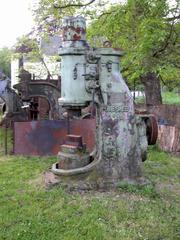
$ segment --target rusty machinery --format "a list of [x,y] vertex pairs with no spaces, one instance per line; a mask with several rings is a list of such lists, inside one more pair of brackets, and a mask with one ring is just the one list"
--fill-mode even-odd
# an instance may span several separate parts
[[21,99],[14,89],[11,88],[10,83],[10,79],[6,78],[0,80],[0,98],[3,100],[2,105],[2,109],[3,115],[1,123],[1,125],[5,123],[3,122],[7,122],[9,123],[13,120],[27,120],[27,115],[26,111],[22,108],[23,104],[23,103]]
[[96,109],[96,129],[95,146],[94,150],[90,153],[86,150],[86,145],[83,141],[82,136],[69,132],[64,143],[60,146],[60,150],[58,154],[58,161],[52,167],[52,171],[61,183],[68,186],[86,189],[95,188],[106,188],[118,185],[120,180],[136,183],[140,183],[144,182],[141,167],[142,161],[146,160],[147,145],[154,143],[157,137],[157,125],[153,117],[143,113],[135,114],[134,105],[131,94],[120,73],[119,58],[122,54],[121,50],[110,48],[90,48],[85,39],[85,19],[82,17],[65,17],[62,22],[63,39],[62,46],[59,51],[61,58],[61,98],[59,98],[59,105],[66,109],[68,116],[78,118],[81,114],[82,109],[90,105]]
[[[81,17],[65,17],[62,23],[63,41],[59,53],[61,57],[61,86],[57,87],[52,82],[32,80],[30,75],[25,71],[20,74],[21,80],[15,87],[21,95],[21,98],[25,101],[35,97],[42,96],[48,100],[54,113],[53,118],[59,113],[59,108],[63,107],[67,113],[68,122],[56,123],[41,123],[29,122],[32,129],[25,137],[31,140],[32,145],[36,143],[39,137],[36,130],[35,126],[44,125],[40,132],[44,134],[50,125],[55,128],[48,130],[46,142],[40,142],[39,148],[47,150],[47,145],[43,145],[49,141],[50,149],[54,148],[51,138],[63,135],[57,162],[53,164],[51,171],[58,179],[60,183],[76,188],[90,189],[93,188],[106,188],[118,185],[120,180],[136,183],[142,183],[144,180],[141,168],[142,162],[146,159],[147,145],[155,143],[157,136],[157,124],[154,118],[146,113],[135,113],[134,104],[131,94],[120,73],[119,58],[122,54],[122,51],[108,47],[100,48],[90,48],[85,39],[85,20]],[[94,149],[89,147],[88,136],[91,129],[95,132]],[[82,118],[82,112],[85,107],[90,107],[91,111]],[[58,136],[58,125],[67,130],[62,132],[60,131]],[[90,128],[90,121],[94,122]],[[94,108],[96,113],[94,120]],[[92,117],[92,119],[82,119]],[[93,141],[89,141],[91,146]],[[93,135],[89,135],[91,139]],[[33,145],[31,149],[35,149]]]
[[[34,80],[29,72],[23,69],[21,69],[19,76],[20,80],[19,83],[18,83],[13,86],[18,92],[24,102],[30,102],[30,112],[31,116],[30,119],[34,120],[38,120],[38,114],[42,115],[41,119],[45,118],[46,113],[48,115],[48,119],[59,119],[60,115],[58,103],[58,98],[59,98],[61,94],[60,85],[60,79],[54,80],[49,78],[45,80],[41,79]],[[49,106],[45,106],[45,102],[47,102]],[[45,100],[43,105],[43,99]],[[44,106],[44,110],[43,112],[43,108]]]
[[60,79],[55,80],[51,79],[45,79],[47,80],[40,79],[36,80],[32,79],[32,75],[29,72],[22,68],[20,72],[19,77],[20,81],[12,87],[10,85],[10,80],[7,78],[1,79],[0,84],[0,97],[4,102],[2,106],[2,110],[4,114],[2,124],[5,120],[9,123],[13,121],[22,121],[44,119],[60,119],[60,113],[58,103],[58,99],[60,96]]

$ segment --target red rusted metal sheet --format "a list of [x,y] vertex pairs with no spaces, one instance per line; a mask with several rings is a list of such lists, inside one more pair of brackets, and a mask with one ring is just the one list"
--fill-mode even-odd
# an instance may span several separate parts
[[[65,141],[67,133],[67,120],[43,120],[42,121],[14,122],[14,147],[13,145],[14,154],[44,156],[51,155],[55,155],[59,152],[60,146]],[[70,134],[82,135],[84,144],[85,142],[88,150],[88,151],[92,151],[94,146],[95,138],[95,119],[83,119],[79,120],[74,120],[70,121]]]
[[88,151],[92,151],[94,147],[95,141],[95,134],[96,124],[95,119],[83,119],[79,120],[75,120],[71,122],[70,123],[70,134],[81,135],[83,139],[83,143],[85,143]]

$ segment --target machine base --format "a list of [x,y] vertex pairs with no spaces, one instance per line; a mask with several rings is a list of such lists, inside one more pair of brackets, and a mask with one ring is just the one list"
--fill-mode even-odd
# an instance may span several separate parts
[[45,186],[48,190],[49,189],[57,185],[68,191],[84,191],[99,190],[108,191],[118,189],[120,186],[122,182],[127,184],[134,185],[142,186],[147,184],[150,182],[147,180],[143,177],[139,177],[135,179],[126,178],[122,179],[101,179],[93,180],[95,173],[94,171],[90,173],[82,174],[74,176],[58,176],[54,174],[54,173],[50,171],[46,171],[44,174],[44,178]]

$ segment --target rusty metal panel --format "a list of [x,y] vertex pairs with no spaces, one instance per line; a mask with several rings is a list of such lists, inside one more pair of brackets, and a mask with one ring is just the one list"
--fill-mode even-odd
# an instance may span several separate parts
[[83,139],[83,143],[85,143],[88,151],[92,151],[94,147],[95,141],[95,134],[96,124],[95,119],[83,119],[81,120],[77,120],[71,121],[70,126],[70,134],[72,134],[81,135]]
[[[67,120],[43,120],[42,121],[14,122],[14,147],[13,145],[14,154],[19,155],[17,154],[28,155],[44,156],[51,155],[55,155],[58,153],[60,145],[64,143],[67,133]],[[84,143],[86,143],[88,151],[92,151],[94,145],[95,137],[95,119],[83,119],[81,120],[72,120],[70,123],[70,133],[75,134],[82,135]]]

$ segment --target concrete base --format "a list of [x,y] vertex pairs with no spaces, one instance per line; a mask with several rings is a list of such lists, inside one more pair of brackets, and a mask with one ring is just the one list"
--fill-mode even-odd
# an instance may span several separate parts
[[48,190],[49,189],[54,186],[58,185],[67,190],[68,191],[83,191],[100,190],[104,190],[106,191],[113,190],[117,189],[120,185],[121,182],[126,183],[132,185],[138,185],[142,186],[148,184],[149,182],[145,179],[142,177],[140,177],[136,179],[131,179],[127,178],[123,179],[107,179],[105,180],[100,178],[96,181],[92,179],[94,173],[88,174],[82,174],[74,176],[58,176],[53,173],[50,171],[46,171],[44,174],[44,178],[45,186]]

